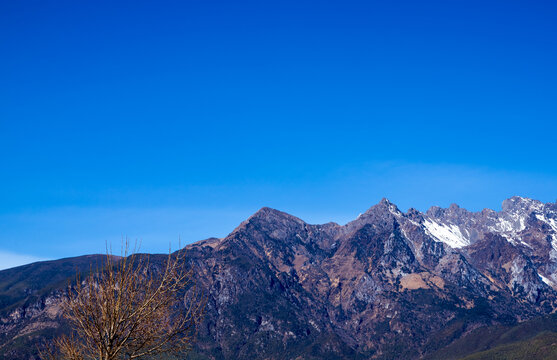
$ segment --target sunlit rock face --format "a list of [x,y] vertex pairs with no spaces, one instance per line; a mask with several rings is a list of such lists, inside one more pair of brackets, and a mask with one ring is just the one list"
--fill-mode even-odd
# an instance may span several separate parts
[[[557,205],[519,197],[506,199],[500,212],[486,209],[480,212],[470,212],[453,204],[447,209],[434,207],[423,213],[411,208],[405,213],[385,199],[346,225],[335,224],[311,225],[291,215],[269,208],[262,208],[223,239],[210,239],[189,245],[186,249],[188,263],[196,269],[199,284],[208,298],[205,321],[200,329],[195,351],[211,359],[383,358],[418,358],[448,344],[474,328],[485,325],[516,322],[553,311],[557,305]],[[7,311],[1,315],[2,341],[8,349],[14,336],[32,340],[34,322],[49,327],[61,323],[59,314],[54,311],[56,286],[51,290],[10,307],[9,298],[1,298]],[[25,352],[12,352],[12,358],[26,358]],[[156,257],[151,266],[157,266],[163,258]],[[10,293],[5,287],[0,294]]]

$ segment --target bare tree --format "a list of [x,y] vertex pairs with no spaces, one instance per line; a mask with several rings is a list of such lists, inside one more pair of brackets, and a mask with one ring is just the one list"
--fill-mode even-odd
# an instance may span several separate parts
[[103,270],[94,273],[82,281],[79,277],[77,283],[69,287],[69,294],[62,306],[64,316],[72,326],[72,334],[58,338],[54,343],[54,351],[50,351],[47,357],[51,359],[92,360],[136,359],[171,353],[181,353],[190,349],[198,326],[202,319],[205,300],[200,295],[194,282],[192,270],[185,270],[184,252],[169,254],[162,268],[153,266],[148,255],[128,254],[128,243],[122,258],[113,257],[107,250],[106,262]]

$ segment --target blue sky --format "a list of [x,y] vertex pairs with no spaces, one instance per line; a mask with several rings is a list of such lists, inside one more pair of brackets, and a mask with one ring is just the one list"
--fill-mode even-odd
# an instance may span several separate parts
[[502,200],[513,195],[530,196],[549,203],[557,199],[556,125],[557,115],[557,5],[549,1],[342,1],[221,2],[205,1],[52,1],[2,1],[0,9],[0,263],[10,264],[104,251],[105,242],[118,243],[123,236],[141,239],[145,251],[166,252],[169,244],[186,243],[212,236],[223,236],[261,206],[272,206],[313,222],[346,222],[386,196],[403,210],[455,203],[470,209],[499,208]]

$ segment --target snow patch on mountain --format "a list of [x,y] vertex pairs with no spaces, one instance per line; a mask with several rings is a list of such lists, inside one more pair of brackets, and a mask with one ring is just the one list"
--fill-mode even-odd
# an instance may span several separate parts
[[497,231],[508,232],[513,231],[513,225],[510,221],[503,219],[499,219],[498,225],[494,227],[490,226],[487,228],[491,231]]
[[538,272],[539,277],[543,280],[542,281],[551,287],[554,287],[555,285],[555,283],[546,277],[539,273]]
[[552,240],[551,244],[553,249],[557,250],[557,222],[556,220],[552,218],[548,218],[545,214],[541,214],[537,213],[535,215],[538,220],[543,222],[549,225],[549,226],[553,232],[553,234],[551,234]]
[[470,245],[470,241],[463,235],[459,227],[455,225],[451,224],[442,224],[435,221],[429,220],[425,220],[424,224],[426,232],[436,240],[444,243],[454,248],[460,248],[465,246]]

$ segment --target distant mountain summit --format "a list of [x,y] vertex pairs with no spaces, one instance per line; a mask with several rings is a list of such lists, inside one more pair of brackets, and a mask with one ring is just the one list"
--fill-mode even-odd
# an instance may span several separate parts
[[[501,211],[484,210],[472,213],[453,204],[448,208],[431,207],[425,214],[411,208],[405,214],[386,198],[344,226],[334,223],[311,225],[294,216],[269,208],[262,208],[222,239],[212,238],[185,247],[189,264],[196,269],[199,283],[209,297],[206,317],[199,334],[195,351],[199,356],[211,359],[268,359],[415,358],[428,357],[478,328],[500,324],[507,325],[554,312],[557,306],[557,205],[520,197],[514,197],[504,201]],[[13,281],[14,269],[0,272],[0,352],[12,359],[28,359],[31,348],[20,345],[35,342],[65,328],[56,309],[63,287],[46,282],[40,290],[27,286],[24,279]],[[50,262],[47,267],[41,263],[28,265],[17,269],[36,278],[57,272],[60,263]]]

